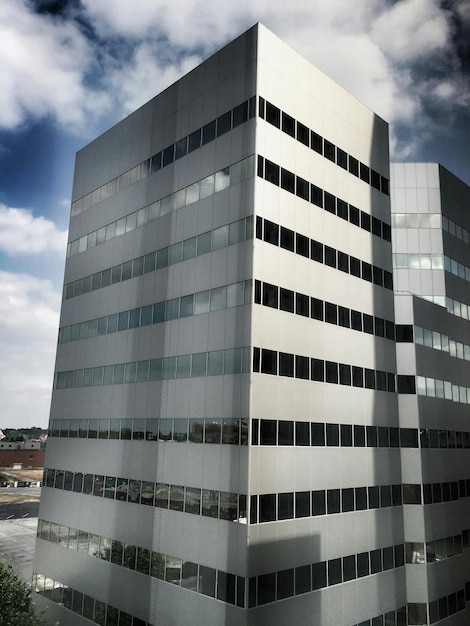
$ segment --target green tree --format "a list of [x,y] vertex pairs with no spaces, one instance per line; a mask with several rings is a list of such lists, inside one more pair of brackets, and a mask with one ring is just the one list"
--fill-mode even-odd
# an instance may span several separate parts
[[46,622],[42,619],[35,615],[30,590],[26,583],[20,580],[10,565],[7,565],[0,561],[0,624],[3,626],[47,626]]

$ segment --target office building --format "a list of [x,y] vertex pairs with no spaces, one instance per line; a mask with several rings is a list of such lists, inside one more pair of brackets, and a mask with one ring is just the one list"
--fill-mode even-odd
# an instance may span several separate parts
[[407,382],[409,393],[399,396],[400,427],[419,433],[419,444],[416,440],[410,449],[402,451],[402,481],[416,483],[415,502],[423,506],[405,507],[404,523],[407,551],[407,578],[408,600],[422,604],[421,613],[427,606],[429,623],[435,623],[448,617],[445,624],[466,624],[469,618],[464,602],[470,600],[470,555],[469,551],[470,505],[470,469],[469,465],[470,431],[468,424],[470,396],[470,324],[470,254],[469,187],[437,163],[394,163],[391,167],[396,332],[397,336],[397,370]]
[[407,573],[417,549],[406,542],[424,542],[423,535],[411,533],[422,513],[420,478],[413,472],[419,461],[418,417],[402,420],[398,402],[418,399],[410,390],[417,374],[404,366],[397,376],[396,357],[387,124],[266,29],[258,24],[77,154],[45,475],[33,581],[38,605],[69,626],[89,623],[146,625],[227,624],[418,624],[428,612],[427,598],[408,589]]

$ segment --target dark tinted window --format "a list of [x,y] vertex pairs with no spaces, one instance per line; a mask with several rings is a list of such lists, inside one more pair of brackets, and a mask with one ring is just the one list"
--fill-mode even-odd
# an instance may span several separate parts
[[214,120],[208,124],[203,127],[202,132],[202,145],[204,145],[215,139],[216,133],[216,121]]
[[325,492],[324,490],[312,491],[312,516],[322,515],[326,514],[326,505]]

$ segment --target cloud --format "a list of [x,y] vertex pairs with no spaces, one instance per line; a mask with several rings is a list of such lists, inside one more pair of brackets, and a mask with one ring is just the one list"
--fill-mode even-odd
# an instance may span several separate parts
[[0,396],[2,400],[2,425],[6,427],[34,425],[46,426],[49,412],[61,295],[53,289],[51,281],[36,278],[26,274],[16,274],[0,270],[0,352],[3,356],[0,360]]
[[391,61],[411,63],[424,58],[429,59],[441,54],[448,47],[450,32],[449,15],[439,7],[435,0],[402,0],[380,15],[373,24],[371,31],[372,40],[376,42]]
[[50,115],[62,125],[75,129],[83,127],[86,121],[107,106],[108,98],[105,93],[98,93],[86,86],[85,77],[93,63],[93,50],[88,40],[73,21],[57,20],[36,14],[25,0],[1,0],[0,5],[0,78],[0,128],[9,129],[17,127],[30,117],[37,118]]
[[169,64],[162,61],[163,53],[160,58],[161,45],[145,42],[137,46],[130,61],[126,65],[115,68],[105,80],[114,95],[114,100],[119,103],[123,114],[127,114],[133,111],[155,96],[200,63],[202,59],[198,56],[194,55],[177,58],[177,53],[174,54],[174,61]]
[[12,256],[25,255],[52,254],[64,254],[67,238],[67,231],[60,231],[53,222],[42,216],[34,217],[30,210],[8,207],[0,203],[0,251]]
[[[469,85],[459,55],[466,30],[470,27],[470,11],[467,0],[455,0],[445,5],[438,0],[355,0],[354,4],[339,0],[293,0],[273,6],[272,0],[244,1],[233,3],[211,0],[135,0],[131,3],[112,0],[83,0],[59,15],[35,12],[28,0],[3,0],[0,4],[0,84],[0,127],[13,128],[31,117],[50,116],[69,130],[92,136],[97,129],[116,121],[155,95],[239,33],[259,20],[389,122],[395,135],[397,126],[408,125],[410,146],[416,147],[433,126],[432,118],[438,109],[449,115],[462,111],[468,104]],[[392,135],[392,146],[398,145],[397,137]]]
[[155,41],[162,37],[170,44],[187,50],[206,49],[223,44],[257,21],[253,16],[251,4],[246,1],[237,3],[225,2],[218,0],[175,0],[170,3],[165,0],[135,0],[131,3],[127,2],[116,3],[115,0],[81,0],[94,26],[103,36],[108,37],[116,34],[137,40],[145,39]]

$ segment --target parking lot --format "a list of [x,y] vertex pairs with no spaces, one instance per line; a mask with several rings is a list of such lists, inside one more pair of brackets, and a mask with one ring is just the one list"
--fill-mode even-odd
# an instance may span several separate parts
[[0,560],[13,566],[18,575],[27,582],[31,582],[39,505],[40,488],[35,487],[27,488],[0,488]]

